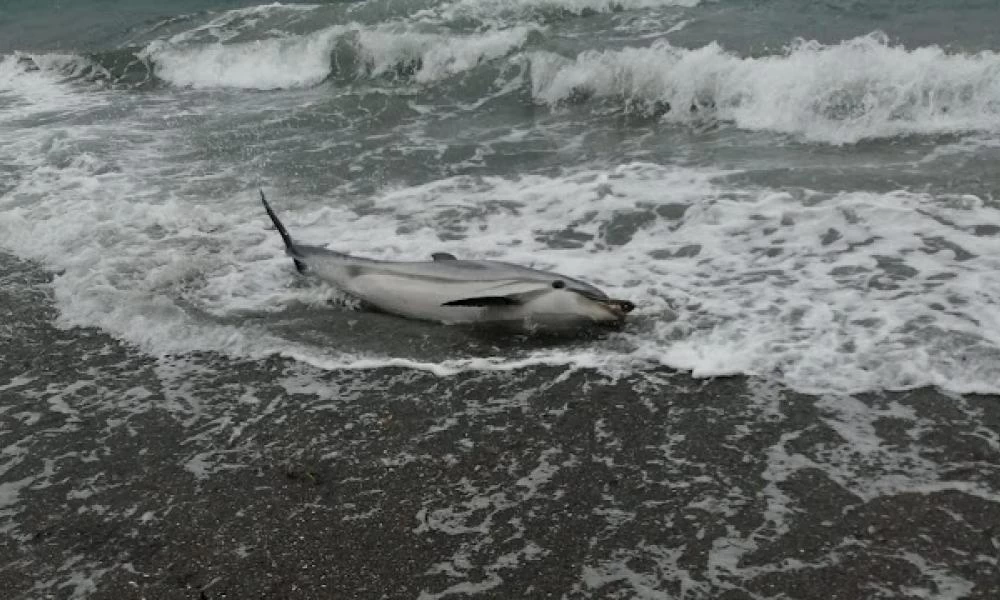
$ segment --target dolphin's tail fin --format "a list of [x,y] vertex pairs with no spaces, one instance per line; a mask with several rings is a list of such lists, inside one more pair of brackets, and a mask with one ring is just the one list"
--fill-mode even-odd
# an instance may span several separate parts
[[262,190],[260,190],[261,201],[267,213],[282,239],[286,247],[286,253],[292,257],[296,268],[299,273],[304,273],[305,269],[305,264],[299,259],[300,255],[291,237],[286,229],[268,203]]

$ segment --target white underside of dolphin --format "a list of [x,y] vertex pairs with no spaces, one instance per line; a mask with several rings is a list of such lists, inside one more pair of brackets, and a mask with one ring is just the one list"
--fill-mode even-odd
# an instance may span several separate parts
[[352,256],[317,246],[296,244],[260,192],[262,202],[299,272],[313,274],[350,295],[382,311],[409,318],[449,323],[507,323],[532,328],[558,328],[594,324],[619,324],[634,307],[631,302],[611,299],[593,285],[561,275],[504,262],[483,260],[459,260],[449,254],[435,253],[432,261],[381,261]]

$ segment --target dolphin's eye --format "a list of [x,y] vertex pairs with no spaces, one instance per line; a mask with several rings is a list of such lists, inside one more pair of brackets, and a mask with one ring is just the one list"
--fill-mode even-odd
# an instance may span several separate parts
[[556,280],[552,282],[552,287],[556,289],[561,289],[565,288],[565,282],[561,280]]

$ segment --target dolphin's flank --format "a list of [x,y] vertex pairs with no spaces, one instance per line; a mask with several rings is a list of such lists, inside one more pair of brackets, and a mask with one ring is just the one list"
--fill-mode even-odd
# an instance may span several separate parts
[[261,192],[261,200],[267,213],[285,244],[286,250],[300,273],[310,273],[382,311],[409,318],[449,323],[510,323],[532,329],[569,327],[592,324],[621,324],[635,305],[627,300],[611,299],[601,290],[585,282],[556,273],[543,271],[505,262],[485,260],[461,260],[448,253],[434,253],[431,261],[384,261],[361,258],[311,245],[296,244]]

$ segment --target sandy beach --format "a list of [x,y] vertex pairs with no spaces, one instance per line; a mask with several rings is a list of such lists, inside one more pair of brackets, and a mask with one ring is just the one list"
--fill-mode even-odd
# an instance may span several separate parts
[[843,398],[806,396],[742,376],[701,381],[663,369],[615,380],[584,370],[566,373],[562,368],[446,377],[394,368],[320,373],[287,359],[242,362],[211,355],[149,360],[97,331],[53,328],[51,300],[37,291],[38,272],[19,262],[0,292],[6,327],[0,379],[0,439],[6,467],[0,492],[0,587],[12,598],[447,598],[475,592],[491,598],[994,598],[1000,591],[1000,466],[1000,404],[997,397],[945,397],[931,389]]

